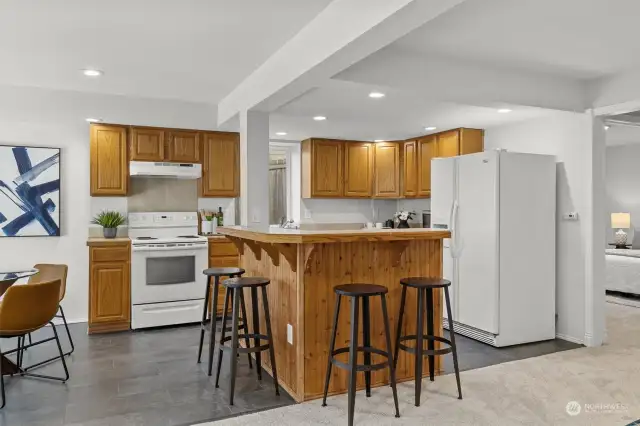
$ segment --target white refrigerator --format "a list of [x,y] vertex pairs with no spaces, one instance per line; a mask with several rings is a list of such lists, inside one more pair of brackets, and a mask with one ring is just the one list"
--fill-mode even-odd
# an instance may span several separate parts
[[[443,260],[443,277],[452,281],[451,294],[454,328],[457,333],[499,347],[551,339],[555,338],[556,165],[554,156],[518,153],[501,150],[495,150],[449,158],[432,159],[431,200],[432,228],[451,229],[452,237],[444,241]],[[448,328],[446,317],[443,325]]]

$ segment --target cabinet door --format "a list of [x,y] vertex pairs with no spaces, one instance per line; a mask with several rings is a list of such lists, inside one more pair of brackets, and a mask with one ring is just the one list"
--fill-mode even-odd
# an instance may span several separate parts
[[95,196],[127,196],[129,178],[128,171],[126,128],[121,126],[91,125],[90,136],[90,195]]
[[374,196],[381,198],[399,198],[400,194],[400,144],[396,143],[376,143],[374,146]]
[[167,152],[166,159],[171,162],[190,163],[198,163],[200,160],[200,150],[198,132],[180,131],[169,131],[167,134],[167,140],[166,144],[167,148]]
[[165,142],[164,131],[159,129],[138,128],[132,127],[130,131],[130,159],[133,161],[164,161]]
[[200,188],[201,196],[206,197],[239,197],[239,142],[237,134],[217,133],[203,133],[203,176],[200,182]]
[[417,141],[408,141],[403,144],[403,193],[405,197],[416,197],[418,194],[418,164],[417,160],[418,158]]
[[418,196],[423,197],[430,197],[431,193],[431,160],[437,156],[437,145],[435,136],[428,136],[418,140]]
[[437,140],[438,150],[437,157],[451,157],[456,156],[460,154],[459,145],[459,130],[451,130],[453,131],[444,132],[437,135]]
[[128,262],[99,262],[91,264],[90,281],[90,324],[116,322],[126,322],[130,321],[130,270]]
[[483,144],[484,131],[480,129],[470,129],[464,128],[460,130],[460,155],[475,153],[484,151],[484,142]]
[[369,143],[345,142],[344,147],[345,156],[344,165],[345,180],[344,183],[344,197],[372,197],[373,157],[373,144]]
[[[210,267],[239,267],[239,256],[226,256],[224,257],[210,257]],[[224,306],[224,301],[225,291],[224,287],[220,286],[219,291],[216,311],[218,314],[222,314]],[[208,308],[210,313],[213,303],[213,288],[211,288],[211,301]],[[230,278],[226,276],[220,277],[220,282],[228,278]],[[212,287],[214,284],[213,279],[212,281]],[[231,305],[229,308],[231,313]]]
[[343,142],[330,140],[315,140],[312,142],[311,165],[311,197],[342,197],[344,194],[343,169]]

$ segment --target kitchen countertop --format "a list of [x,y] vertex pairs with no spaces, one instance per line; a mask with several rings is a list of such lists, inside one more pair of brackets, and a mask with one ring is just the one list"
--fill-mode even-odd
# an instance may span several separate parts
[[268,243],[325,243],[361,241],[378,241],[427,240],[450,238],[450,232],[446,230],[441,230],[425,228],[391,229],[330,230],[307,230],[264,227],[252,227],[231,226],[217,228],[218,233],[226,236]]
[[102,237],[89,237],[87,240],[87,246],[97,246],[116,245],[124,243],[130,243],[130,238],[128,237],[106,238]]

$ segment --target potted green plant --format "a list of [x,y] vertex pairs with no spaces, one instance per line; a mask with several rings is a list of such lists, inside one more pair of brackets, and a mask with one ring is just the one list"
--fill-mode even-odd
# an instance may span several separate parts
[[103,227],[103,232],[104,238],[115,238],[117,234],[117,230],[118,226],[124,224],[126,220],[123,215],[116,211],[102,211],[93,218],[92,223],[99,225]]

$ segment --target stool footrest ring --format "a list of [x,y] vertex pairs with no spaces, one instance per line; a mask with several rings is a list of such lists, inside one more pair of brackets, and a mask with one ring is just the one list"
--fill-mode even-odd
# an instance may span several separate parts
[[[246,353],[250,353],[261,352],[270,349],[270,344],[268,343],[263,345],[255,346],[247,348],[243,347],[238,347],[237,352],[242,354]],[[257,338],[261,340],[269,340],[267,336],[262,334],[249,333],[245,334],[238,333],[238,340],[247,338],[252,339]],[[232,336],[227,336],[222,340],[220,342],[220,348],[225,351],[230,351],[232,348],[223,344],[232,340]]]
[[[424,348],[422,352],[423,356],[436,355],[442,355],[447,354],[452,352],[451,341],[447,339],[442,337],[436,336],[422,335],[423,339],[427,341],[435,341],[443,343],[449,345],[449,347],[439,349],[429,350]],[[415,347],[409,347],[399,343],[398,347],[404,351],[415,355],[417,351]],[[409,335],[403,336],[398,340],[403,341],[417,341],[417,335]]]
[[[348,363],[337,360],[335,356],[340,354],[349,353],[351,348],[346,347],[334,350],[330,360],[332,364],[343,369],[351,371],[352,367]],[[354,366],[355,370],[361,372],[374,371],[383,369],[389,367],[388,360],[377,364],[366,365],[358,364]],[[391,355],[386,352],[376,348],[363,346],[356,349],[357,352],[373,353],[379,355],[389,358]]]

